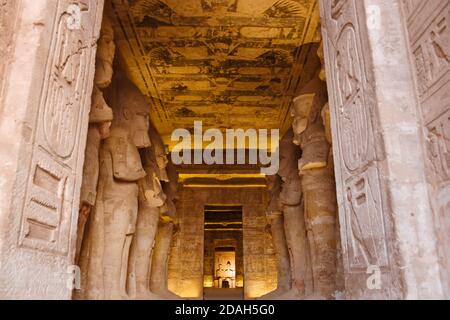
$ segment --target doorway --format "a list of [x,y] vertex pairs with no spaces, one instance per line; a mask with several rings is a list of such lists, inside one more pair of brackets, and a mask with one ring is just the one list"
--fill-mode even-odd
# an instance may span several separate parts
[[204,250],[204,297],[206,300],[213,299],[222,299],[239,300],[243,298],[244,273],[243,260],[243,234],[242,205],[206,205],[204,209],[204,229],[205,233]]

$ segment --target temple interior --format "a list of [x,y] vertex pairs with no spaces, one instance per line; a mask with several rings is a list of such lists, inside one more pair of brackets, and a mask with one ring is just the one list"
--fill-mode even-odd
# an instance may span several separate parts
[[[160,199],[151,203],[152,210],[139,202],[136,226],[132,239],[124,240],[127,252],[122,252],[121,281],[116,298],[126,296],[142,299],[149,297],[203,299],[226,298],[240,299],[273,298],[300,299],[310,296],[333,298],[338,291],[337,284],[336,209],[330,143],[327,139],[327,97],[322,58],[319,10],[317,0],[292,1],[288,0],[186,0],[107,1],[97,59],[111,60],[112,83],[101,90],[107,103],[113,110],[112,129],[116,123],[116,114],[131,98],[135,101],[145,100],[150,118],[150,148],[138,147],[147,176],[153,175],[156,182],[149,181],[150,188]],[[193,125],[200,120],[202,133],[212,128],[226,136],[226,129],[240,129],[249,134],[241,142],[217,144],[213,155],[241,153],[243,161],[239,163],[194,161],[175,165],[170,156],[178,141],[173,139],[172,131],[183,128],[194,135],[198,129]],[[279,129],[278,137],[285,139],[281,146],[280,175],[269,176],[261,172],[261,161],[248,161],[260,148],[271,149],[271,140],[265,146],[252,138],[249,129],[254,131]],[[95,224],[96,206],[95,202],[88,218],[79,226],[80,262],[85,282],[100,273],[82,265],[93,256],[82,251],[98,231],[84,226]],[[322,196],[311,194],[310,206],[320,206],[323,201],[325,207],[306,210],[297,166],[303,146],[310,149],[304,168],[317,171],[305,185],[320,190]],[[306,246],[316,249],[307,239],[308,226],[313,240],[312,232],[323,233],[324,243],[317,244],[320,257],[313,257]],[[202,151],[209,143],[204,140],[190,145],[188,152]],[[159,223],[144,217],[147,211],[160,211]],[[325,222],[311,225],[315,215],[322,215]],[[104,62],[97,64],[96,77],[106,69]],[[293,106],[295,99],[307,99],[308,105]],[[91,298],[90,292],[74,292],[81,298]],[[145,167],[153,155],[156,159],[156,166]],[[325,181],[314,186],[314,175]],[[149,246],[146,251],[137,243],[146,241]],[[315,288],[314,272],[318,282]]]
[[99,300],[255,300],[428,299],[450,297],[450,32],[450,0],[373,0],[73,0],[41,1],[17,0],[0,4],[0,125],[0,298]]

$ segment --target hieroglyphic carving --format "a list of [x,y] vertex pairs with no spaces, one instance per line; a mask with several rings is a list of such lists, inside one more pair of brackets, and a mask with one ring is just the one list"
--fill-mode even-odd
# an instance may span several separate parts
[[447,7],[436,16],[431,22],[427,28],[417,39],[413,38],[417,35],[412,34],[413,40],[415,40],[412,46],[416,69],[419,91],[422,101],[428,98],[437,90],[436,86],[442,85],[442,79],[450,70],[450,7]]
[[343,229],[341,233],[343,240],[344,251],[346,255],[345,268],[349,274],[364,274],[368,266],[374,264],[381,267],[388,267],[388,251],[381,193],[381,184],[376,161],[375,138],[373,129],[374,99],[375,95],[373,91],[370,72],[367,68],[363,51],[364,31],[360,29],[360,22],[361,14],[358,1],[333,0],[322,2],[322,17],[324,21],[324,41],[325,51],[328,58],[327,67],[327,77],[329,84],[331,120],[334,124],[333,136],[337,139],[337,143],[333,143],[336,162],[337,179],[338,189],[342,188],[340,194],[340,221]]
[[378,174],[376,168],[371,167],[367,172],[348,181],[346,192],[346,211],[348,223],[346,227],[347,233],[353,235],[350,239],[351,243],[349,247],[349,262],[351,269],[359,270],[363,270],[371,265],[376,265],[380,267],[384,267],[388,266],[388,258],[384,230],[379,227],[383,225],[382,215],[378,214],[382,211],[380,200],[380,186],[373,181],[377,181],[376,175]]
[[450,187],[450,56],[450,2],[445,0],[439,0],[428,2],[425,6],[423,1],[413,0],[403,0],[403,9],[407,17],[406,23],[411,45],[410,52],[413,58],[417,82],[417,89],[420,100],[424,127],[427,156],[426,163],[429,191],[433,205],[435,222],[437,232],[441,269],[441,278],[448,298],[450,294],[450,279],[448,275],[448,269],[450,265],[450,248],[448,244],[448,235],[450,228],[449,218],[450,214],[450,197],[448,191]]
[[428,153],[434,174],[438,181],[450,181],[450,105],[446,112],[427,126],[428,136]]
[[[82,123],[89,111],[90,97],[92,85],[95,44],[99,29],[99,12],[102,2],[82,0],[76,1],[61,0],[55,6],[56,10],[53,20],[52,35],[43,83],[36,130],[30,176],[27,188],[19,244],[30,248],[62,254],[68,254],[72,219],[73,205],[77,204],[78,198],[76,190],[79,190],[81,169],[79,153],[84,146],[81,137],[85,137],[87,125]],[[79,22],[80,28],[75,28],[69,23],[75,19]],[[70,10],[75,6],[78,10]]]

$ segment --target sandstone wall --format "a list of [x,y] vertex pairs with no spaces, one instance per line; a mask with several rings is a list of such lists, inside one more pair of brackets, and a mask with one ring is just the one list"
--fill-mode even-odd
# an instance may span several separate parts
[[[407,299],[441,298],[442,294],[432,208],[425,175],[426,149],[423,143],[423,128],[420,123],[421,111],[418,106],[412,64],[408,50],[409,44],[402,19],[401,4],[405,4],[408,11],[420,5],[427,8],[419,14],[420,18],[435,17],[442,13],[448,20],[448,1],[322,0],[321,11],[333,142],[344,269],[346,297],[350,299],[362,298]],[[368,274],[375,271],[381,276],[377,286],[368,285]],[[419,25],[427,29],[429,24],[422,20]],[[443,28],[442,18],[433,20]],[[448,103],[443,100],[438,103],[448,109]],[[411,34],[413,24],[409,17]],[[445,72],[445,68],[441,66],[438,70]]]
[[0,298],[22,298],[66,299],[71,297],[73,262],[80,186],[94,73],[95,55],[103,8],[103,0],[91,1],[42,1],[0,1],[1,40],[0,85],[0,137],[0,158],[2,177],[0,188]]
[[243,226],[244,290],[246,298],[253,298],[261,296],[276,288],[276,262],[271,237],[266,228],[267,222],[265,215],[267,204],[266,188],[193,188],[183,187],[180,193],[180,199],[177,205],[179,216],[179,230],[174,239],[169,262],[169,289],[182,297],[202,298],[203,292],[204,230],[204,206],[208,204],[224,204],[243,205]]
[[441,276],[446,297],[450,297],[450,279],[449,275],[450,265],[450,93],[450,2],[445,0],[426,1],[410,0],[403,0],[404,17],[409,36],[409,43],[412,63],[416,76],[416,83],[424,134],[424,142],[426,146],[426,174],[429,192],[432,203],[439,247],[439,260],[441,267]]

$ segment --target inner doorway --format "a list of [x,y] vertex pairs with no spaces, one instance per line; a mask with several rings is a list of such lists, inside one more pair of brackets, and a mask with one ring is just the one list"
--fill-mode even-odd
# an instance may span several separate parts
[[243,299],[244,272],[243,261],[243,232],[242,205],[206,205],[204,209],[204,229],[205,233],[204,248],[204,299],[209,300],[223,299],[230,300],[238,300]]

